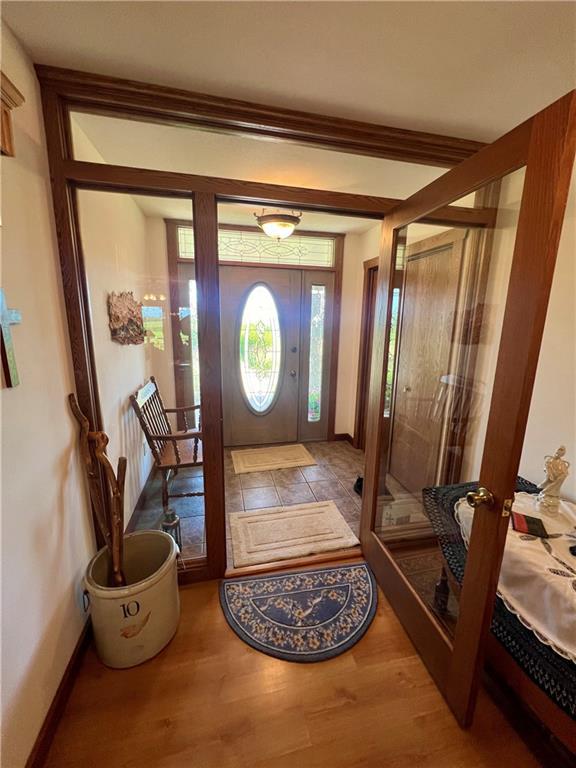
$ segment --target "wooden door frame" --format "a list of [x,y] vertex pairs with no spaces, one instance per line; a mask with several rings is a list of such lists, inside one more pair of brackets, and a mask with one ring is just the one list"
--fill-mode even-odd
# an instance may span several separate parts
[[[310,230],[298,230],[298,236],[309,238],[331,238],[334,242],[334,264],[330,267],[323,267],[308,265],[276,264],[263,264],[256,262],[219,261],[220,266],[286,269],[298,269],[302,271],[329,272],[335,274],[332,322],[332,333],[330,361],[327,440],[336,440],[335,425],[337,390],[337,376],[339,349],[342,283],[345,234],[332,232],[321,232]],[[179,255],[177,233],[178,227],[186,226],[193,229],[193,222],[189,220],[170,218],[165,218],[170,295],[170,302],[173,313],[178,300],[178,264],[190,263],[191,259],[181,259]],[[248,225],[238,225],[218,224],[218,230],[257,232],[261,232],[260,228]],[[175,353],[178,329],[172,313],[172,331],[174,363],[176,363]],[[176,399],[184,402],[183,393],[176,385]]]
[[452,167],[484,147],[483,142],[443,135],[346,119],[313,112],[306,112],[189,91],[175,88],[68,69],[36,64],[36,72],[41,83],[66,99],[69,109],[120,118],[180,126],[192,126],[242,136],[264,136],[279,141],[286,141],[349,153],[442,167]]
[[[197,276],[199,280],[201,258],[207,311],[203,327],[204,339],[201,363],[205,378],[201,383],[204,394],[204,432],[215,447],[222,444],[222,415],[220,381],[219,302],[217,246],[217,206],[219,202],[242,202],[260,206],[275,205],[383,220],[399,201],[388,198],[311,189],[79,161],[73,159],[70,117],[70,107],[78,93],[76,85],[64,77],[53,77],[40,68],[39,73],[56,231],[58,242],[64,299],[77,399],[93,430],[103,429],[90,319],[90,306],[80,234],[77,206],[77,189],[166,196],[194,201],[195,240],[198,261]],[[181,574],[181,580],[190,581],[223,576],[226,566],[223,467],[222,453],[213,448],[210,452],[211,472],[209,482],[211,488],[209,534],[214,543],[208,560],[194,561],[188,570]],[[435,211],[427,220],[431,222],[490,226],[495,216],[494,209],[447,206]],[[144,119],[129,98],[116,94],[114,102],[124,115]],[[84,107],[96,110],[103,93],[83,91]],[[175,121],[167,114],[154,120],[170,125]],[[102,546],[103,542],[95,525],[97,545]],[[207,430],[207,417],[213,421]]]
[[[572,91],[411,197],[384,220],[379,276],[369,407],[368,448],[361,520],[362,548],[390,602],[461,725],[468,726],[472,719],[474,694],[469,701],[467,693],[478,689],[508,524],[507,504],[512,500],[523,443],[576,147],[576,91]],[[470,548],[463,584],[458,626],[453,640],[436,622],[429,609],[406,580],[386,548],[373,531],[376,512],[377,485],[381,452],[387,450],[377,416],[383,409],[385,389],[385,359],[388,342],[392,292],[390,288],[397,241],[403,227],[430,214],[435,209],[498,180],[526,165],[526,171],[492,399],[479,484],[496,491],[494,509],[474,516],[472,537],[482,545]],[[498,562],[488,562],[480,550],[499,552]]]
[[364,449],[365,445],[365,432],[364,428],[367,409],[367,396],[369,377],[371,350],[369,343],[371,332],[371,308],[376,296],[377,280],[379,257],[375,257],[363,262],[364,275],[363,280],[363,288],[361,314],[361,324],[359,342],[358,372],[357,381],[354,433],[352,443],[354,447]]

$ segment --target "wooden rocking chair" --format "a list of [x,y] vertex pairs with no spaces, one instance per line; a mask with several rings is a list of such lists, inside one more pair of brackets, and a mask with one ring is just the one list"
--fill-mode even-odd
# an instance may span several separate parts
[[[129,398],[131,402],[152,453],[156,467],[162,474],[162,498],[163,514],[162,529],[172,535],[181,548],[180,518],[169,508],[169,498],[204,496],[204,492],[169,493],[170,482],[180,469],[202,465],[202,434],[200,420],[197,429],[188,429],[187,413],[198,411],[200,416],[200,405],[196,405],[173,408],[165,408],[154,377],[150,377],[150,381]],[[167,414],[174,413],[183,419],[185,432],[173,432]]]

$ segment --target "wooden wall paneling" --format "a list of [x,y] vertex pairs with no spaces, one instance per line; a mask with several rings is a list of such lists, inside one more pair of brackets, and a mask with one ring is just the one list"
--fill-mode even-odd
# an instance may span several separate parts
[[216,196],[209,193],[196,193],[194,197],[194,224],[195,264],[198,298],[200,381],[204,443],[205,523],[209,573],[211,578],[223,577],[226,567],[226,546],[223,447],[221,377],[220,316],[217,204]]
[[183,126],[198,126],[240,135],[256,135],[344,152],[435,166],[450,167],[471,156],[485,145],[481,142],[442,135],[410,130],[307,112],[271,106],[101,75],[36,64],[36,72],[41,83],[54,89],[65,98],[72,109],[142,121]]

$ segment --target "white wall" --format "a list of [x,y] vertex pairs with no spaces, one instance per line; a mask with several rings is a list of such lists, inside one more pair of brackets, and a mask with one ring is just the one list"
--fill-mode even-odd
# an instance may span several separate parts
[[474,376],[474,388],[461,474],[461,481],[476,481],[479,476],[501,335],[502,326],[509,281],[524,179],[524,168],[502,179],[497,218],[490,257],[490,264],[485,294],[483,315]]
[[[543,460],[545,455],[553,452],[563,443],[567,448],[567,457],[572,463],[572,473],[563,488],[563,496],[576,500],[576,250],[575,246],[576,218],[576,179],[572,184],[558,255],[524,444],[519,473],[537,484],[543,477]],[[500,207],[495,233],[486,299],[485,334],[479,350],[476,374],[477,395],[475,432],[469,435],[469,447],[463,464],[463,478],[473,480],[478,478],[500,336],[500,332],[513,251],[516,227],[523,182],[523,172],[516,172],[503,181],[500,199]]]
[[172,407],[176,405],[175,394],[175,386],[173,366],[173,353],[170,316],[168,263],[166,229],[164,220],[158,217],[146,217],[146,240],[147,264],[150,292],[157,296],[163,295],[165,300],[158,300],[158,304],[162,306],[164,311],[163,331],[164,341],[164,350],[160,350],[152,345],[146,345],[148,360],[148,370],[156,377],[165,406]]
[[569,199],[559,249],[533,395],[520,467],[520,474],[535,482],[543,480],[543,457],[563,444],[567,447],[567,459],[571,461],[571,474],[563,487],[563,496],[576,502],[576,174],[573,175]]
[[[157,217],[146,218],[138,203],[138,196],[117,193],[80,190],[78,196],[80,232],[89,292],[96,368],[104,429],[109,437],[108,454],[115,467],[119,456],[128,458],[125,492],[124,518],[127,525],[152,468],[152,456],[129,400],[130,396],[152,375],[156,376],[164,401],[168,407],[175,402],[172,348],[169,317],[169,287],[165,222]],[[163,352],[148,343],[140,345],[121,345],[111,339],[108,323],[107,298],[111,292],[133,291],[135,299],[141,302],[147,293],[166,297],[160,304],[165,308]],[[101,162],[101,155],[79,126],[75,133],[75,144],[91,162]]]
[[22,310],[22,324],[11,328],[21,383],[17,388],[0,390],[2,421],[2,757],[2,768],[20,768],[24,765],[86,620],[81,605],[81,577],[94,548],[84,485],[77,456],[77,426],[68,409],[67,394],[74,390],[60,282],[57,246],[52,212],[45,142],[38,88],[32,64],[5,25],[2,30],[2,70],[22,93],[27,101],[13,112],[16,157],[2,159],[2,284],[10,307]]
[[152,467],[152,459],[149,449],[145,447],[143,434],[128,397],[145,383],[150,374],[148,363],[147,345],[123,345],[111,339],[107,305],[108,294],[112,292],[133,291],[135,299],[141,300],[148,288],[146,221],[143,214],[130,195],[81,190],[78,194],[78,206],[81,238],[89,290],[93,341],[103,426],[109,437],[108,454],[115,467],[119,456],[125,456],[128,460],[126,479],[124,517],[127,524]]
[[346,235],[344,247],[341,312],[335,426],[335,432],[348,434],[354,437],[356,397],[358,370],[364,272],[363,263],[379,255],[381,225],[378,223],[363,233]]

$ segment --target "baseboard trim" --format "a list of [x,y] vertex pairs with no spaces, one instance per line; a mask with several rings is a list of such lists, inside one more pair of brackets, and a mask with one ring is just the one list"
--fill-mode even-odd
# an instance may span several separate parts
[[64,673],[27,761],[24,768],[43,768],[57,728],[62,716],[85,653],[92,639],[92,622],[88,619],[81,633]]
[[333,439],[336,441],[346,441],[353,445],[354,441],[353,437],[348,433],[335,433]]

